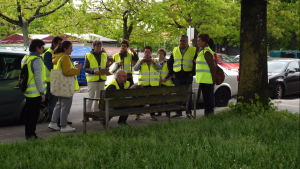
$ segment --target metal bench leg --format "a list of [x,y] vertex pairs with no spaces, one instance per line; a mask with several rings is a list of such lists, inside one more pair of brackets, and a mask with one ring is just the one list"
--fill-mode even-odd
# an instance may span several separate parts
[[86,110],[86,98],[84,98],[83,109],[83,116],[84,122],[83,126],[84,124],[83,129],[83,133],[86,133],[86,120],[85,116]]
[[106,123],[105,126],[105,130],[107,130],[109,125],[109,103],[107,99],[105,102],[105,119]]
[[193,96],[194,110],[194,119],[196,119],[196,94],[197,93],[193,92]]

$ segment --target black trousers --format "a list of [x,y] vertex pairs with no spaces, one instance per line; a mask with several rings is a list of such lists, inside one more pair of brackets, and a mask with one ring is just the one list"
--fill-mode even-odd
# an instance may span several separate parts
[[213,108],[211,100],[211,92],[214,84],[210,84],[200,83],[200,89],[203,95],[203,96],[205,111],[204,110],[205,115],[209,115],[209,114],[213,113]]
[[36,132],[35,134],[36,128],[36,124],[37,124],[40,111],[41,103],[41,96],[40,96],[32,98],[26,97],[26,103],[25,120],[25,135],[27,139],[32,137],[36,137]]

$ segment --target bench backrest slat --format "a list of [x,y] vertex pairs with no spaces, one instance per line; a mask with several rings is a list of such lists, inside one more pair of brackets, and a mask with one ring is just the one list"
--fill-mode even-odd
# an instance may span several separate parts
[[149,104],[169,103],[170,103],[182,101],[187,101],[188,97],[187,98],[187,94],[176,94],[172,95],[159,95],[144,97],[123,98],[119,99],[115,99],[109,100],[109,108],[115,107],[113,108],[120,107],[126,107],[142,105]]
[[180,93],[185,93],[185,94],[191,91],[191,85],[183,85],[181,86],[168,86],[143,88],[134,89],[120,90],[102,90],[101,93],[101,99],[108,98],[113,98],[132,97],[139,96],[158,95],[175,93],[179,94]]

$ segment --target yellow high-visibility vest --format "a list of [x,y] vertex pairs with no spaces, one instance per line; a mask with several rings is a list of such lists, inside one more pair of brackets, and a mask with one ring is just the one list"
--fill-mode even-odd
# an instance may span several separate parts
[[[118,84],[116,79],[114,79],[103,89],[105,90],[111,85],[117,86],[116,87],[116,89],[119,90],[120,88]],[[131,82],[127,81],[126,82],[124,85],[124,89],[128,89],[130,85],[130,83]]]
[[[132,54],[131,52],[127,52],[127,57],[124,57],[123,67],[122,69],[128,73],[132,74]],[[119,53],[116,54],[112,56],[112,57],[115,62],[119,62],[121,61],[121,57],[120,57]]]
[[41,58],[37,56],[28,56],[27,59],[28,77],[27,85],[28,84],[26,91],[23,94],[27,97],[31,98],[40,96],[40,92],[39,92],[35,82],[34,73],[32,72],[31,65],[32,62],[31,61],[36,58],[40,59],[42,64],[42,71],[41,75],[43,86],[43,91],[45,95],[47,91],[46,75],[45,68],[45,66]]
[[212,53],[214,60],[214,53],[209,47],[205,47],[198,55],[196,61],[196,82],[199,83],[213,84],[212,76],[211,73],[210,68],[205,58],[205,52],[208,51]]
[[183,57],[181,54],[180,49],[179,47],[175,47],[173,51],[174,62],[173,65],[173,71],[175,72],[179,72],[180,70],[181,72],[182,66],[184,71],[192,71],[193,67],[193,61],[196,50],[196,48],[191,46],[189,46],[184,55]]
[[[53,69],[60,69],[60,65],[61,61],[60,63],[61,59],[65,56],[62,56],[57,62],[58,63],[53,65]],[[77,78],[77,75],[75,75],[75,90],[79,90],[80,89]],[[74,69],[74,66],[72,61],[70,60],[71,63],[70,68],[70,69]],[[69,56],[65,55],[67,57],[69,58]]]
[[[156,69],[152,63],[150,66],[150,71],[148,65],[145,61],[145,63],[141,64],[141,69],[139,73],[139,78],[138,85],[143,84],[145,86],[159,86],[159,79],[160,79],[158,71]],[[156,61],[156,59],[152,59],[154,60],[155,63]],[[139,61],[141,62],[141,58]]]
[[21,63],[21,68],[23,68],[23,67],[26,63],[29,56],[27,55],[25,55],[22,60]]
[[[90,69],[97,70],[99,71],[101,69],[105,69],[107,65],[107,54],[102,52],[101,57],[101,62],[99,67],[98,64],[97,60],[93,54],[92,53],[88,53],[85,55],[85,59],[89,59],[88,60],[90,64]],[[88,82],[98,81],[99,79],[99,75],[93,74],[85,73],[87,81]],[[107,80],[107,77],[105,73],[104,75],[100,75],[101,79],[103,80]]]
[[[167,61],[162,68],[162,69],[158,71],[159,73],[159,75],[161,79],[166,79],[164,78],[168,75],[169,71]],[[162,85],[169,86],[173,86],[173,81],[171,79],[171,78],[166,81],[168,82],[161,82]]]
[[[51,70],[48,70],[47,66],[45,66],[46,72],[46,81],[49,82],[51,81],[51,76],[50,78]],[[54,51],[50,48],[44,53],[43,53],[42,57],[44,61],[44,57],[47,52],[49,52],[53,55],[52,56],[54,55]]]

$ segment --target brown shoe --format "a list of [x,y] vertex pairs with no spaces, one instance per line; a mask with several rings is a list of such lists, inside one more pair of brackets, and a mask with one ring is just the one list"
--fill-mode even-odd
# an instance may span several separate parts
[[136,115],[135,120],[140,120],[140,115]]
[[157,119],[155,115],[153,115],[153,117],[152,115],[150,119],[153,121],[157,121]]

